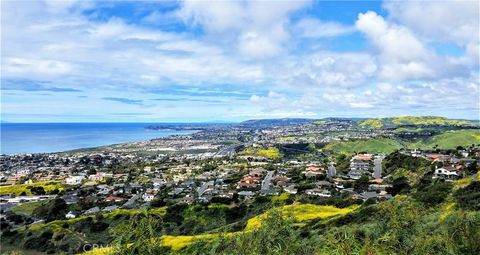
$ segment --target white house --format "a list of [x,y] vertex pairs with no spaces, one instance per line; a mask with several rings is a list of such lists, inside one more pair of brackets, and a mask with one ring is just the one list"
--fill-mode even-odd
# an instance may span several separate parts
[[331,195],[330,191],[325,189],[310,189],[305,191],[305,193],[308,195],[323,197],[330,197]]
[[142,195],[142,199],[147,202],[149,202],[153,200],[154,200],[156,194],[155,193],[153,190],[148,190]]
[[434,178],[441,178],[447,180],[453,180],[458,179],[459,176],[458,171],[459,170],[452,166],[445,166],[447,167],[436,168],[434,174]]
[[68,219],[71,219],[76,218],[76,214],[71,211],[70,211],[64,216]]
[[86,177],[82,176],[72,176],[70,177],[69,177],[65,179],[65,183],[68,185],[80,185],[84,179]]

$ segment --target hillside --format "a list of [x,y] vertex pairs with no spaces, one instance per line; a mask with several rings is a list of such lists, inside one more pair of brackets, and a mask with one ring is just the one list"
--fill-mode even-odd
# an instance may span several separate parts
[[[246,228],[242,231],[232,232],[202,233],[189,236],[177,235],[152,236],[148,235],[133,241],[127,240],[119,243],[122,254],[242,254],[387,254],[477,254],[480,250],[480,234],[477,230],[480,223],[480,215],[477,204],[479,198],[480,182],[470,181],[467,185],[459,186],[455,183],[432,182],[419,185],[416,192],[396,196],[392,199],[376,203],[365,203],[361,206],[353,206],[341,209],[330,206],[322,206],[306,204],[296,204],[277,207],[249,220]],[[85,254],[113,254],[112,248],[101,248]],[[143,227],[141,223],[132,222],[130,231],[134,232]],[[128,236],[125,232],[118,240]]]
[[329,143],[324,149],[332,151],[339,153],[347,154],[351,154],[361,152],[365,152],[379,154],[387,154],[402,148],[402,144],[399,140],[388,138],[373,138],[375,139],[361,140],[337,141]]
[[480,129],[466,129],[468,130],[463,130],[447,131],[441,134],[435,135],[430,138],[424,139],[414,143],[409,144],[408,147],[410,148],[433,149],[433,148],[446,149],[454,149],[459,146],[465,147],[469,147],[473,144],[477,145],[480,144]]
[[444,117],[430,116],[399,116],[397,117],[379,118],[375,118],[364,120],[358,121],[358,126],[362,128],[376,129],[383,128],[390,128],[403,125],[417,125],[426,126],[430,125],[443,126],[474,126],[479,124],[474,122],[465,120],[459,120],[449,119]]
[[317,120],[313,119],[297,118],[283,118],[281,119],[265,119],[249,120],[239,123],[238,126],[252,128],[258,128],[276,126],[283,126],[312,123]]

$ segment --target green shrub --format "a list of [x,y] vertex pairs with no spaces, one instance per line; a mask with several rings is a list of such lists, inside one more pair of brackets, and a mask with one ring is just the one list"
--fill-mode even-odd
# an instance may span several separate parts
[[464,188],[458,190],[454,193],[454,197],[456,200],[459,207],[469,210],[480,210],[480,181],[473,181],[471,184]]

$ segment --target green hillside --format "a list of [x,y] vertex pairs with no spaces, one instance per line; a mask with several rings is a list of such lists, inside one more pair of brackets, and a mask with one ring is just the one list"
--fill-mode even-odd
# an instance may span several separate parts
[[443,133],[421,141],[409,144],[408,147],[411,148],[432,149],[436,146],[440,149],[454,149],[459,146],[467,147],[473,144],[477,145],[480,144],[480,129],[466,129],[468,130],[463,130],[447,131]]
[[375,139],[360,140],[342,141],[338,141],[330,143],[324,149],[339,153],[348,154],[352,154],[358,152],[365,152],[377,154],[387,154],[402,148],[403,146],[401,142],[397,140],[389,138],[373,138]]
[[358,122],[358,126],[362,128],[368,128],[375,129],[387,127],[392,127],[402,125],[427,125],[450,126],[472,126],[476,124],[471,121],[461,120],[457,120],[449,119],[444,117],[430,116],[400,116],[398,117],[380,118],[376,118],[364,120]]

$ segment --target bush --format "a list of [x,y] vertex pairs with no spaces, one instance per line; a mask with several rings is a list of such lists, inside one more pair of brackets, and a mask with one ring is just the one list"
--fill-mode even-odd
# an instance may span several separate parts
[[462,189],[457,190],[454,194],[454,198],[455,198],[459,207],[464,209],[471,210],[480,210],[480,182],[478,181],[473,181],[471,184],[466,187]]
[[64,216],[67,208],[67,204],[66,203],[63,199],[59,198],[56,198],[38,207],[33,211],[33,215],[44,219],[47,221],[52,221],[58,219],[62,219]]
[[442,203],[450,192],[453,186],[452,183],[446,182],[442,180],[438,180],[429,186],[420,188],[413,196],[416,200],[421,202],[426,205],[431,207]]

